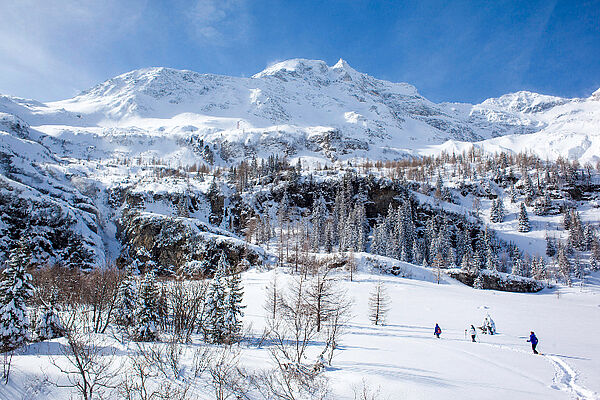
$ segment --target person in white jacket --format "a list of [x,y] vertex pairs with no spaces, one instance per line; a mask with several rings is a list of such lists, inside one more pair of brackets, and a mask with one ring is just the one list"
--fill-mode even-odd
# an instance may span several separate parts
[[476,330],[474,326],[472,324],[469,331],[469,332],[471,336],[472,340],[472,342],[476,342]]

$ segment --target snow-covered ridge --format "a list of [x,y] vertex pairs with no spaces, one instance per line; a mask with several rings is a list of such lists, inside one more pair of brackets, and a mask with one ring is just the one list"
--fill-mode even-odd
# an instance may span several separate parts
[[[5,96],[0,97],[0,111],[18,116],[32,126],[54,136],[75,131],[80,138],[94,136],[94,140],[114,134],[115,130],[136,131],[151,137],[161,136],[178,140],[190,136],[216,146],[219,158],[225,161],[282,152],[293,157],[308,157],[331,161],[350,158],[397,159],[412,154],[441,151],[448,140],[461,144],[459,148],[476,141],[485,149],[516,151],[530,150],[547,159],[561,156],[594,162],[600,158],[600,90],[586,98],[569,99],[523,91],[489,99],[477,105],[458,103],[434,103],[421,96],[415,87],[407,83],[395,83],[377,79],[354,69],[341,58],[333,67],[320,60],[294,59],[273,64],[250,78],[233,77],[160,67],[133,70],[94,86],[71,99],[45,103]],[[143,140],[122,150],[135,157],[146,145]],[[540,141],[552,144],[552,152],[530,144]],[[498,145],[498,137],[506,138]],[[156,154],[168,158],[169,154]]]

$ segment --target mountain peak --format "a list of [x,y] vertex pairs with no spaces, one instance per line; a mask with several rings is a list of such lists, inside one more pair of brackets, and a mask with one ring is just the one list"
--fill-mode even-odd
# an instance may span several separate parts
[[329,69],[326,63],[320,60],[313,60],[298,58],[275,63],[253,76],[255,78],[260,78],[268,76],[272,76],[282,74],[303,74],[309,72],[326,73]]
[[336,69],[342,69],[348,71],[355,71],[344,59],[340,58],[338,62],[332,67],[331,68],[335,70]]

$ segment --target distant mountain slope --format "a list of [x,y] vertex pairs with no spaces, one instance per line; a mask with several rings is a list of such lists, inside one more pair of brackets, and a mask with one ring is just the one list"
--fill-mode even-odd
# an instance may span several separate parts
[[[322,61],[294,59],[275,64],[250,78],[232,77],[163,68],[149,68],[128,72],[100,84],[68,100],[44,103],[5,96],[0,97],[0,112],[14,114],[46,134],[99,151],[95,156],[112,156],[117,150],[124,156],[150,156],[190,162],[200,157],[209,162],[224,162],[245,157],[264,156],[278,152],[293,157],[312,157],[330,161],[358,157],[377,159],[396,159],[407,155],[453,148],[464,148],[472,141],[494,151],[501,149],[515,151],[530,150],[546,157],[564,156],[592,162],[600,160],[600,90],[587,99],[568,99],[527,92],[512,93],[474,105],[458,103],[434,103],[421,96],[415,87],[406,83],[391,83],[356,71],[342,60],[330,67]],[[169,144],[154,150],[156,140]],[[210,153],[203,148],[208,144]]]

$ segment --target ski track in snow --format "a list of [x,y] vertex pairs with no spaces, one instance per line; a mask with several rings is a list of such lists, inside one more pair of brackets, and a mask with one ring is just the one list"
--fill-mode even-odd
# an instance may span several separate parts
[[[572,399],[585,400],[599,400],[600,398],[597,393],[594,392],[577,383],[577,374],[576,370],[558,356],[550,355],[546,355],[540,353],[553,367],[555,371],[552,388],[570,393]],[[511,350],[519,353],[529,354],[529,352],[518,349],[508,346],[489,343],[484,343],[478,342],[481,344],[494,347]]]
[[552,387],[559,390],[570,392],[572,398],[584,400],[595,400],[599,399],[598,395],[594,392],[580,385],[576,382],[577,378],[577,373],[568,363],[556,356],[548,355],[543,356],[552,364],[555,369],[555,375]]

